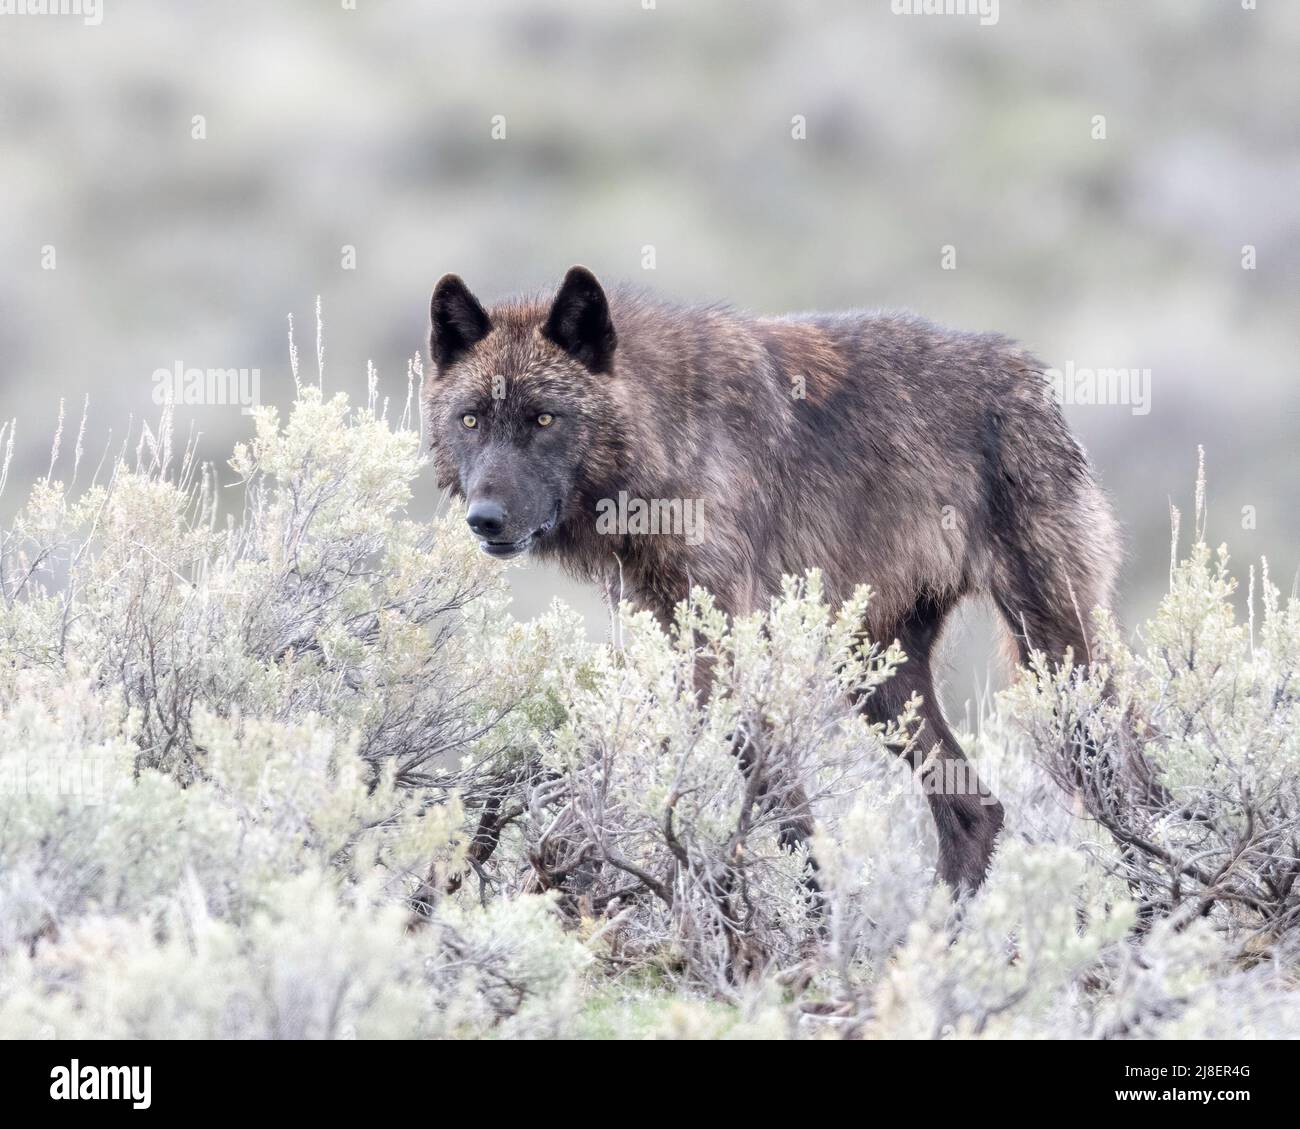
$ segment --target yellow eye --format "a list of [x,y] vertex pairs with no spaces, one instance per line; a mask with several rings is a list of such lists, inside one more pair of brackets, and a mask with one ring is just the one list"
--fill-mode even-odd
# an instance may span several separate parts
[[478,423],[477,417],[473,414],[466,414],[461,417],[461,421],[464,427],[468,429],[474,429],[477,427]]
[[542,413],[537,418],[537,424],[542,427],[549,427],[554,421],[554,416],[548,413]]

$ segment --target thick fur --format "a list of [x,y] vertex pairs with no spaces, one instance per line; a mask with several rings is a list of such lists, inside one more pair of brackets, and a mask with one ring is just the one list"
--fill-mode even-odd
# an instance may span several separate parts
[[[914,691],[923,695],[925,731],[911,754],[919,761],[939,742],[939,762],[963,757],[938,705],[931,677],[933,652],[947,615],[966,597],[986,594],[999,609],[1025,658],[1030,647],[1085,660],[1089,610],[1109,604],[1117,557],[1116,528],[1081,447],[1070,434],[1037,361],[1002,336],[951,331],[909,314],[857,312],[757,318],[718,307],[680,307],[625,289],[607,296],[587,271],[575,267],[554,299],[518,300],[484,309],[452,275],[440,282],[433,301],[432,367],[424,386],[423,407],[440,483],[464,497],[500,499],[515,525],[502,536],[525,538],[531,551],[654,611],[666,624],[691,584],[707,588],[732,615],[766,608],[784,574],[820,568],[831,599],[841,600],[864,582],[875,590],[864,627],[874,641],[900,640],[910,660],[863,708],[877,721],[895,716]],[[991,796],[935,794],[930,798],[940,836],[940,875],[955,887],[980,883],[1003,815]],[[682,535],[613,536],[596,532],[597,503],[624,492],[631,498],[700,500],[706,535],[695,545]],[[537,426],[541,412],[555,416],[551,426]]]

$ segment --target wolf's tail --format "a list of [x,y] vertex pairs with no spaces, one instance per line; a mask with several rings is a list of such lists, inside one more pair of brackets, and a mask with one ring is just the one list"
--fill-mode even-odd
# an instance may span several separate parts
[[1088,663],[1092,657],[1090,641],[1093,608],[1110,608],[1119,557],[1118,528],[1105,497],[1093,478],[1084,452],[1070,434],[1055,404],[1036,405],[1032,422],[1013,412],[992,427],[993,447],[988,453],[985,489],[993,556],[989,579],[990,593],[1013,637],[1019,662],[1026,663],[1032,650],[1041,650],[1059,664],[1069,651],[1075,664]]

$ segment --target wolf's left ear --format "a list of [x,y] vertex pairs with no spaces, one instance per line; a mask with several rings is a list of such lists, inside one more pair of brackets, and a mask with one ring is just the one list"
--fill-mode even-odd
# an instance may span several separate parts
[[595,276],[584,267],[575,266],[568,271],[552,306],[543,330],[544,336],[578,360],[594,373],[610,371],[617,340],[605,294]]
[[431,318],[430,347],[432,359],[439,370],[447,368],[487,335],[492,328],[489,316],[461,279],[452,273],[441,278],[433,291],[430,310]]

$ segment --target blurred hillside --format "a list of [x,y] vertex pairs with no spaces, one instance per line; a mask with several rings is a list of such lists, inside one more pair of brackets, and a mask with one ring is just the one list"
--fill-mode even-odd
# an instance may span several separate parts
[[[404,398],[407,358],[423,347],[431,283],[454,269],[485,299],[551,285],[575,262],[688,299],[720,299],[769,313],[814,307],[907,306],[959,327],[1000,330],[1022,340],[1050,365],[1150,369],[1150,412],[1117,405],[1066,408],[1097,463],[1130,538],[1121,612],[1131,624],[1167,583],[1169,499],[1188,509],[1198,443],[1208,451],[1211,539],[1228,538],[1241,559],[1267,554],[1284,589],[1300,562],[1300,396],[1295,375],[1300,207],[1300,5],[1265,0],[1252,12],[1233,0],[1003,0],[995,26],[967,16],[894,16],[888,0],[838,0],[813,6],[786,0],[543,0],[358,0],[356,11],[328,2],[108,0],[100,27],[73,17],[0,16],[0,141],[4,202],[0,221],[0,415],[19,418],[19,440],[2,511],[11,513],[25,483],[45,470],[61,396],[73,421],[90,395],[86,449],[91,463],[128,421],[155,418],[154,370],[181,367],[261,369],[263,401],[290,400],[285,314],[295,312],[306,372],[310,374],[315,295],[324,298],[327,387],[364,397],[366,360],[375,361],[385,394]],[[237,407],[181,408],[180,425],[199,427],[207,456],[221,459],[250,426]],[[597,614],[590,596],[533,569],[515,574],[525,615],[560,590]],[[990,648],[984,639],[958,664],[963,682]],[[1256,248],[1256,269],[1242,269],[1243,245]],[[941,269],[943,247],[955,248],[956,270]]]

